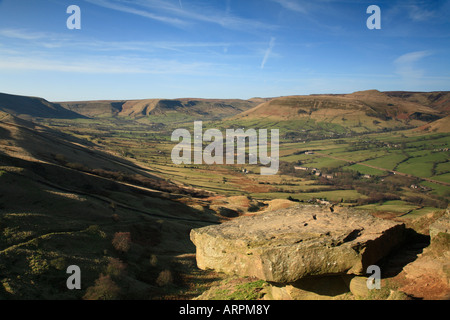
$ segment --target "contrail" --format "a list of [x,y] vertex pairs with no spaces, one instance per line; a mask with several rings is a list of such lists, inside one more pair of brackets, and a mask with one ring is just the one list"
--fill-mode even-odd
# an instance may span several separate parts
[[265,55],[261,64],[261,69],[264,69],[266,63],[270,55],[275,44],[275,37],[271,37],[270,44],[269,42],[269,47],[266,51]]
[[179,0],[179,3],[182,10],[183,8],[181,0]]

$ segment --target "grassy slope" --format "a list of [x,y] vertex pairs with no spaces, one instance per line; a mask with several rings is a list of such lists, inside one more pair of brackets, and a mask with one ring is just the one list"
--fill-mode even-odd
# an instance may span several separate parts
[[146,99],[144,100],[114,101],[90,101],[68,102],[59,102],[63,107],[89,117],[109,117],[113,116],[125,119],[136,120],[142,123],[178,123],[197,120],[207,120],[220,119],[227,116],[232,116],[249,109],[259,103],[255,101],[233,99],[235,100],[201,99],[175,99],[171,100],[163,99]]
[[[214,223],[218,219],[209,212],[201,210],[201,204],[194,209],[195,199],[179,202],[176,196],[151,190],[112,179],[107,179],[62,165],[48,155],[49,151],[58,152],[75,161],[94,167],[101,167],[107,165],[123,172],[138,171],[125,160],[87,149],[77,139],[78,145],[42,128],[37,130],[0,123],[1,143],[5,146],[0,153],[0,299],[80,299],[102,274],[108,274],[119,287],[116,297],[160,298],[166,295],[179,294],[189,289],[190,284],[183,279],[192,272],[193,264],[184,258],[180,260],[175,256],[195,253],[195,248],[186,236],[192,228]],[[83,278],[83,291],[70,291],[65,287],[66,269],[72,263],[81,267]],[[126,252],[119,251],[111,244],[116,232],[130,232],[131,245]],[[159,287],[157,280],[162,271],[170,272],[173,280],[163,287]],[[111,265],[112,258],[123,261]],[[149,176],[144,170],[140,170],[141,174]],[[53,148],[49,148],[53,140]]]
[[28,117],[54,118],[63,119],[67,119],[84,118],[84,116],[63,108],[60,104],[51,103],[42,98],[21,96],[0,93],[0,111],[1,111],[15,115],[22,115]]
[[309,131],[312,125],[316,131],[319,127],[323,131],[338,133],[347,132],[363,132],[378,131],[384,128],[392,129],[405,128],[409,126],[419,126],[425,124],[429,120],[424,120],[423,115],[428,115],[435,118],[441,117],[440,112],[430,107],[411,101],[396,97],[392,97],[377,91],[367,91],[344,95],[319,95],[283,97],[270,100],[233,118],[235,122],[239,124],[246,122],[262,126],[275,125],[274,121],[282,122],[283,130],[294,129],[285,123],[296,120],[299,129]]

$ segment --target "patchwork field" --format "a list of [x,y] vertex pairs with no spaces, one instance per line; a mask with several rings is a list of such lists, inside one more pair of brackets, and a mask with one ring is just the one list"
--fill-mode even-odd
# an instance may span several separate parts
[[[332,139],[309,139],[299,142],[282,141],[280,148],[280,175],[269,177],[260,177],[258,166],[244,165],[174,165],[171,160],[171,152],[176,143],[170,141],[171,133],[179,124],[152,125],[120,119],[54,120],[48,124],[82,139],[95,143],[100,147],[148,167],[150,171],[171,181],[195,188],[204,189],[218,194],[233,195],[246,195],[258,200],[283,199],[291,199],[297,201],[315,201],[319,199],[326,201],[346,203],[353,206],[366,201],[377,201],[377,204],[361,205],[362,208],[379,211],[406,212],[425,206],[439,208],[449,199],[450,191],[449,180],[450,174],[449,161],[450,133],[424,134],[410,130],[408,131],[360,134]],[[281,128],[287,131],[310,123],[312,128],[321,131],[311,122],[292,122],[266,121],[263,128]],[[370,200],[380,183],[384,185],[393,185],[393,189],[382,191],[397,197],[396,201]],[[204,129],[217,127],[224,130],[230,123],[213,122],[204,122]],[[294,170],[296,166],[320,170],[321,176]],[[350,174],[353,183],[343,182],[342,174]],[[187,120],[182,126],[191,131],[194,125]],[[245,128],[250,128],[258,123],[251,121],[245,122]],[[244,123],[232,122],[234,127],[238,127]],[[111,121],[118,122],[114,130]],[[72,124],[77,123],[76,129]]]

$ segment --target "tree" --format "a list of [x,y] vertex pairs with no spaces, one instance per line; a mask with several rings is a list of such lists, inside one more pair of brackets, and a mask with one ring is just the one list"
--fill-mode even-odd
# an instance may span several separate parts
[[101,274],[99,278],[95,281],[95,285],[87,289],[83,299],[88,300],[116,300],[119,298],[120,290],[119,286],[113,281],[109,275],[105,275]]
[[123,277],[126,273],[126,271],[127,265],[120,260],[121,259],[114,258],[110,258],[108,264],[106,268],[106,274],[113,277],[113,278],[117,280],[119,278]]
[[156,284],[161,287],[171,285],[173,282],[173,278],[172,274],[170,270],[165,270],[161,272],[160,273],[156,281]]
[[130,249],[131,243],[131,236],[130,232],[116,232],[112,241],[112,244],[116,250],[125,253]]

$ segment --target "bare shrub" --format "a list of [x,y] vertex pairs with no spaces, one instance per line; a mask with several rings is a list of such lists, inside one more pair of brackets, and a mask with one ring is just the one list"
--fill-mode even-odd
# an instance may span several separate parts
[[88,300],[115,300],[119,299],[120,293],[120,289],[118,285],[113,281],[109,275],[105,275],[101,274],[99,278],[95,281],[95,285],[86,289],[86,293],[83,297],[83,299]]
[[125,275],[125,271],[127,267],[127,265],[119,259],[115,258],[110,258],[109,261],[108,265],[106,269],[106,274],[116,278]]
[[156,255],[152,254],[150,258],[150,264],[152,267],[156,267],[158,263],[158,259]]
[[156,284],[161,287],[169,285],[173,283],[173,278],[172,274],[170,270],[165,270],[161,272],[160,273],[156,281]]
[[128,252],[131,246],[131,236],[130,232],[116,232],[112,241],[112,244],[116,250],[124,253]]

